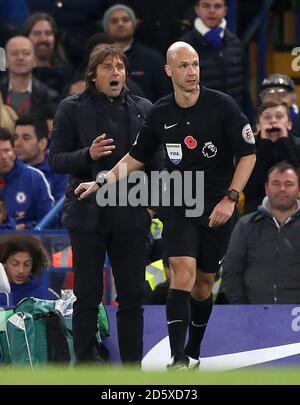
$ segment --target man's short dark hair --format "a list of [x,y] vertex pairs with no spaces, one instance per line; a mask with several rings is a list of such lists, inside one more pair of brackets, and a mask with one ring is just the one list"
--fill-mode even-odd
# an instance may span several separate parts
[[128,60],[122,49],[114,46],[108,46],[100,49],[91,55],[87,69],[85,79],[86,83],[86,87],[89,88],[93,86],[93,81],[96,77],[96,73],[98,65],[102,64],[106,58],[111,55],[113,57],[120,58],[125,66],[126,74],[128,71]]
[[45,138],[49,139],[48,138],[49,133],[46,121],[39,117],[31,115],[25,115],[16,120],[15,126],[23,126],[28,125],[33,126],[38,140]]
[[296,175],[298,179],[298,183],[300,184],[300,177],[299,170],[297,170],[297,168],[291,164],[285,161],[283,161],[276,164],[269,169],[267,173],[267,180],[266,178],[267,183],[268,183],[271,172],[272,173],[275,171],[279,171],[279,173],[283,173],[288,170],[292,170]]
[[0,130],[0,141],[9,141],[11,143],[12,147],[14,147],[14,143],[15,139],[14,135],[9,132],[6,128],[1,127]]

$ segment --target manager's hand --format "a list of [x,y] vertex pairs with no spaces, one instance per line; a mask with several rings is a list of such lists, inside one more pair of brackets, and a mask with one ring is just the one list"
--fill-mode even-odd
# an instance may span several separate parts
[[113,145],[113,140],[112,138],[108,139],[106,138],[106,134],[101,134],[103,135],[98,136],[93,142],[90,148],[90,155],[93,160],[96,160],[104,156],[110,155],[115,148],[115,145]]
[[79,185],[75,190],[74,192],[78,199],[79,200],[81,200],[87,197],[93,193],[97,191],[98,191],[99,187],[95,181],[91,182],[87,182],[79,184]]

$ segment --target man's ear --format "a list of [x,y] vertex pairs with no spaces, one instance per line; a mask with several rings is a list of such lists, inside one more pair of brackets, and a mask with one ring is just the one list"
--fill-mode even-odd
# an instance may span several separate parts
[[39,144],[40,148],[44,151],[47,149],[48,143],[48,139],[45,137],[43,137],[43,138],[39,140]]
[[169,65],[165,65],[165,69],[166,73],[170,78],[172,75],[171,69]]

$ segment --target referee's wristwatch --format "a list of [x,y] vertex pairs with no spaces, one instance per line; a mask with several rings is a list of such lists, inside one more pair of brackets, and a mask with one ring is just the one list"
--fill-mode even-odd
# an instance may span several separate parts
[[237,204],[239,200],[239,192],[233,189],[229,189],[226,194],[226,195],[230,201],[235,202],[233,203]]
[[98,185],[99,189],[104,186],[104,185],[108,183],[108,181],[106,177],[105,178],[105,174],[101,173],[103,174],[100,174],[100,175],[96,177],[96,184]]

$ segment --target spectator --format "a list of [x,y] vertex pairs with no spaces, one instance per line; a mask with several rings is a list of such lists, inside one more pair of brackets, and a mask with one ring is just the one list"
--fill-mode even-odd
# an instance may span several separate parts
[[48,145],[48,127],[45,121],[44,121],[38,117],[30,116],[24,116],[16,121],[15,140],[15,152],[18,158],[29,165],[41,171],[45,176],[50,185],[51,193],[57,203],[64,194],[68,176],[55,173],[51,171],[48,162],[48,155],[47,151]]
[[142,89],[146,97],[153,102],[159,98],[167,94],[171,87],[170,83],[166,78],[164,74],[164,61],[162,55],[157,51],[141,44],[134,40],[134,36],[137,22],[134,11],[128,6],[122,4],[118,4],[109,8],[104,14],[102,22],[104,31],[114,40],[116,45],[122,48],[128,58],[129,64],[129,77],[135,81]]
[[53,18],[48,13],[34,13],[26,20],[22,29],[23,34],[31,40],[33,44],[36,57],[36,67],[34,70],[34,75],[41,81],[53,89],[60,95],[67,84],[72,76],[73,70],[67,61],[63,47],[58,37],[58,31],[57,26]]
[[17,305],[23,298],[30,297],[45,299],[49,298],[47,278],[47,272],[45,267],[49,265],[49,260],[48,255],[39,239],[29,234],[24,235],[20,234],[10,234],[1,236],[0,243],[0,261],[3,265],[10,285],[12,301],[12,305]]
[[268,170],[277,163],[284,160],[296,166],[300,165],[300,147],[296,144],[295,139],[290,133],[292,125],[289,112],[287,105],[272,101],[261,105],[258,112],[257,121],[257,126],[258,134],[256,138],[257,152],[257,158],[255,166],[251,176],[244,190],[245,200],[245,205],[244,212],[248,213],[256,211],[258,206],[262,201],[265,195],[265,183]]
[[254,122],[255,116],[253,105],[248,86],[248,71],[239,39],[231,32],[226,27],[227,24],[225,18],[227,11],[226,0],[197,0],[195,7],[196,17],[193,30],[182,36],[181,40],[190,43],[197,51],[200,59],[201,81],[207,87],[227,93],[234,99],[248,117],[250,122]]
[[39,107],[54,100],[57,96],[56,92],[51,90],[37,79],[33,77],[32,72],[35,65],[35,59],[33,46],[31,42],[28,38],[20,36],[14,36],[6,43],[6,55],[8,74],[1,79],[0,84],[0,89],[6,103],[14,109],[19,116],[25,114],[34,112]]
[[266,186],[266,198],[256,212],[242,217],[236,225],[233,231],[223,266],[223,285],[226,296],[230,304],[300,304],[300,298],[300,232],[299,175],[293,166],[282,161],[269,170]]
[[8,215],[12,217],[15,221],[17,230],[21,230],[31,228],[47,214],[52,207],[54,200],[51,194],[49,185],[43,173],[37,169],[31,167],[17,158],[14,151],[14,137],[6,130],[2,128],[0,130],[0,178],[2,181],[2,194],[5,199],[7,206]]
[[274,73],[276,74],[271,74],[264,79],[262,85],[262,90],[261,95],[262,103],[265,103],[269,101],[273,101],[277,102],[284,103],[288,106],[291,118],[292,123],[292,127],[290,132],[296,137],[300,137],[300,122],[299,111],[298,107],[296,103],[296,87],[294,82],[289,76],[278,73]]
[[107,7],[108,0],[65,0],[61,1],[45,0],[27,0],[30,6],[31,13],[40,12],[49,13],[54,19],[58,27],[68,57],[74,66],[78,66],[82,61],[84,54],[84,47],[86,42],[90,36],[99,30],[99,22],[102,17],[104,8]]

